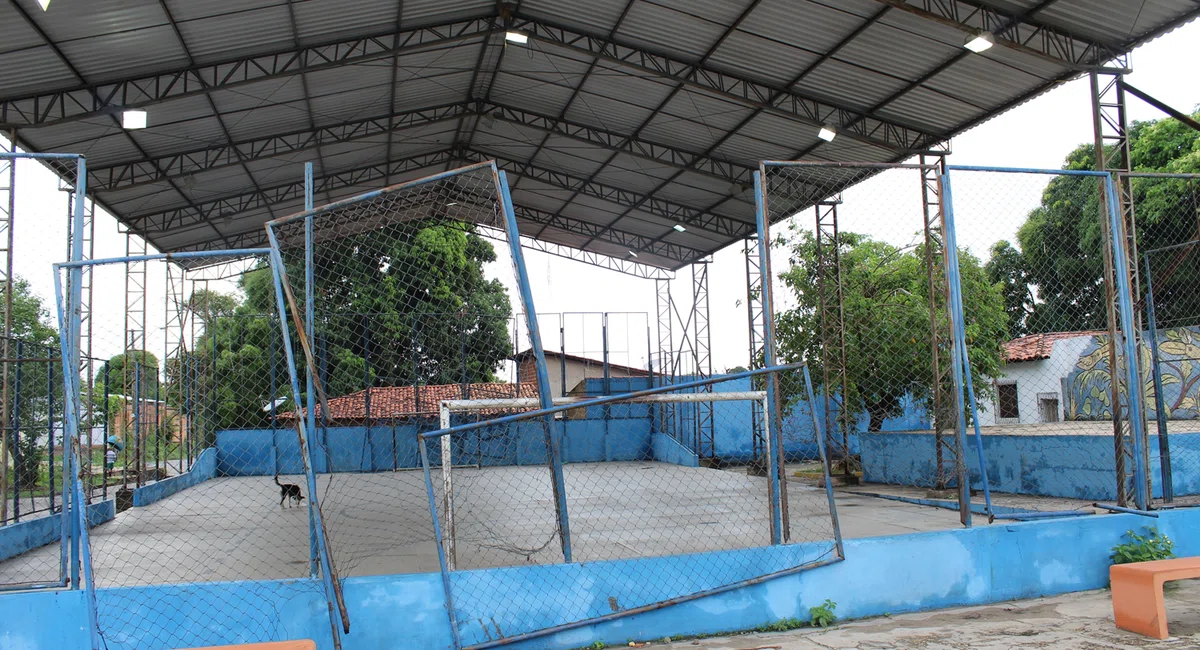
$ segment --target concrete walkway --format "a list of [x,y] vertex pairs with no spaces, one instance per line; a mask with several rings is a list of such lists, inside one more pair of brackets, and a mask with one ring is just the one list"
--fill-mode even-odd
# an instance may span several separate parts
[[1167,593],[1167,609],[1171,638],[1160,641],[1119,630],[1113,625],[1110,595],[1106,590],[1076,593],[1063,596],[917,614],[900,615],[846,623],[822,630],[806,629],[776,633],[759,633],[648,645],[647,650],[1020,650],[1127,650],[1188,649],[1200,647],[1200,581],[1183,581],[1178,588]]

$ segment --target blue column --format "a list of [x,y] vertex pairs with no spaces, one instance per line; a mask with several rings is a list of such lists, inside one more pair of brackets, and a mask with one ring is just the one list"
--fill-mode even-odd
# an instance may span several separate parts
[[[761,296],[763,307],[764,333],[764,367],[776,366],[775,353],[776,349],[770,256],[769,224],[767,214],[764,171],[761,167],[754,175],[754,186],[756,205],[757,232],[759,241],[760,270],[762,278]],[[766,426],[770,449],[767,460],[771,519],[771,544],[783,543],[785,524],[782,517],[782,489],[780,477],[781,472],[776,459],[782,457],[780,453],[781,437],[777,377],[774,372],[766,375],[766,388],[769,412],[765,414]],[[822,452],[822,465],[826,461]]]

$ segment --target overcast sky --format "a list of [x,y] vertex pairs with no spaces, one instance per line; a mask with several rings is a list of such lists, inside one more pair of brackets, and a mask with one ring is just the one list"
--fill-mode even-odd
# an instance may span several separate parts
[[[556,315],[543,317],[542,329],[547,348],[558,349],[559,313],[577,312],[564,318],[568,332],[568,352],[600,357],[600,316],[583,316],[580,312],[623,312],[610,317],[610,348],[613,362],[641,366],[646,364],[647,326],[653,326],[655,307],[654,282],[594,268],[534,251],[525,251],[537,311]],[[1065,84],[954,139],[949,164],[1058,168],[1069,151],[1092,138],[1088,81],[1084,78]],[[66,258],[67,199],[54,175],[37,163],[22,161],[18,167],[15,270],[53,308],[53,288],[50,264]],[[1029,209],[1035,205],[1046,177],[1003,177],[962,174],[953,178],[959,242],[983,258],[996,239],[1011,239]],[[862,184],[846,193],[840,217],[842,230],[865,232],[899,245],[910,242],[920,227],[920,188],[911,172],[895,172]],[[1179,109],[1191,112],[1200,102],[1200,76],[1188,71],[1200,41],[1200,24],[1194,22],[1134,51],[1128,82]],[[716,253],[709,269],[713,367],[717,371],[748,362],[748,345],[744,262],[740,244]],[[95,356],[103,358],[121,351],[125,277],[120,266],[97,269],[94,284]],[[148,348],[161,356],[163,348],[165,265],[152,264],[148,270]],[[96,257],[125,255],[125,239],[112,216],[100,213],[96,221]],[[1132,120],[1159,119],[1162,115],[1155,109],[1130,96],[1129,114]],[[682,270],[673,285],[674,294],[686,300],[691,294],[690,271]],[[506,257],[487,270],[514,288]],[[801,227],[811,227],[811,210],[798,217]],[[232,291],[231,284],[213,287]]]

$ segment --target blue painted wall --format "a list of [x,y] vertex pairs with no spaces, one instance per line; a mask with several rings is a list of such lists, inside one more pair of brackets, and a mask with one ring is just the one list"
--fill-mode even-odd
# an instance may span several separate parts
[[217,450],[213,448],[206,448],[197,457],[189,471],[177,476],[145,485],[134,490],[133,499],[133,505],[137,507],[146,506],[175,494],[184,489],[197,485],[214,477],[217,469]]
[[[1200,509],[1165,510],[1155,522],[1133,515],[1104,515],[1048,521],[994,525],[905,536],[848,540],[844,562],[691,602],[560,633],[516,646],[525,650],[579,648],[599,641],[611,645],[672,635],[713,633],[746,629],[788,617],[805,617],[808,609],[828,598],[838,602],[837,614],[844,619],[1045,596],[1106,586],[1110,547],[1120,542],[1125,531],[1153,524],[1174,539],[1180,556],[1200,555]],[[472,606],[517,617],[534,611],[542,624],[578,614],[561,602],[582,602],[582,611],[603,612],[611,595],[653,598],[669,579],[679,575],[702,578],[714,565],[731,566],[743,562],[761,572],[792,565],[805,548],[784,546],[690,556],[661,557],[643,560],[529,567],[470,572],[489,586],[459,597],[460,617]],[[323,650],[332,649],[320,587],[305,580],[244,583],[212,583],[99,591],[101,607],[122,606],[137,599],[155,606],[130,610],[153,619],[157,630],[189,629],[200,636],[187,640],[196,645],[226,643],[240,631],[254,628],[277,629],[282,638],[315,638]],[[342,638],[345,650],[450,648],[450,633],[438,574],[346,578],[345,595],[352,620],[352,632]],[[27,650],[83,650],[87,647],[86,612],[80,592],[0,594],[0,647]],[[515,582],[531,594],[529,607],[512,606],[503,585]],[[462,622],[466,643],[485,638],[479,622]],[[236,594],[245,603],[267,602],[270,607],[220,607]],[[503,630],[519,629],[521,619],[498,617],[491,623]],[[128,638],[125,644],[111,643],[109,648],[152,647],[142,639]]]
[[[1111,500],[1116,498],[1113,442],[1111,437],[1094,435],[1019,436],[1015,435],[987,435],[982,438],[989,488],[994,491],[1093,500]],[[928,485],[934,476],[935,442],[932,433],[877,433],[860,436],[864,482],[909,485]],[[1200,433],[1182,433],[1169,435],[1172,448],[1172,481],[1176,495],[1200,494]],[[983,488],[974,437],[968,434],[965,454],[973,488]],[[1150,436],[1152,482],[1156,496],[1161,496],[1161,477],[1157,436]]]
[[[36,518],[0,527],[0,560],[11,558],[33,549],[61,541],[61,516],[56,515]],[[88,520],[92,527],[111,520],[115,517],[115,501],[109,500],[91,504],[88,507]],[[45,581],[53,581],[52,577],[46,576]]]

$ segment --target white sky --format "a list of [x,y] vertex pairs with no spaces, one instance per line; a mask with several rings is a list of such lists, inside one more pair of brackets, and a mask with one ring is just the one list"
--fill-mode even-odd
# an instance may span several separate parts
[[[1092,139],[1088,82],[1086,78],[1067,83],[954,139],[949,164],[1057,168],[1073,148]],[[571,312],[645,312],[610,317],[610,348],[612,363],[646,365],[647,323],[653,326],[655,315],[654,283],[528,250],[524,251],[537,309],[544,314]],[[66,259],[67,196],[58,190],[58,179],[38,163],[23,160],[18,167],[15,269],[53,309],[52,262]],[[1035,205],[1047,177],[1003,177],[961,174],[953,177],[959,243],[982,257],[996,239],[1011,238],[1030,207]],[[898,244],[907,243],[920,227],[919,187],[913,174],[889,173],[846,192],[840,218],[842,230],[868,233]],[[1200,23],[1192,23],[1136,50],[1131,58],[1134,72],[1125,78],[1132,84],[1180,110],[1191,112],[1200,102],[1200,76],[1189,72],[1200,36]],[[716,253],[710,266],[710,298],[713,368],[718,371],[747,362],[748,344],[744,262],[740,244]],[[98,269],[94,280],[95,356],[104,358],[121,351],[123,336],[124,275],[121,266]],[[165,283],[164,264],[152,264],[148,270],[147,315],[148,348],[162,356]],[[600,357],[600,318],[577,315],[566,316],[568,352]],[[112,217],[101,212],[96,219],[96,258],[125,255],[125,240]],[[559,349],[558,315],[543,317],[541,327],[546,348]],[[1159,119],[1161,112],[1129,96],[1130,120]],[[507,259],[503,258],[488,273],[505,280],[515,301],[516,293]],[[672,285],[676,296],[691,297],[691,273],[685,268]],[[811,210],[800,217],[804,228],[812,221]],[[776,255],[775,268],[780,271],[783,258]]]

